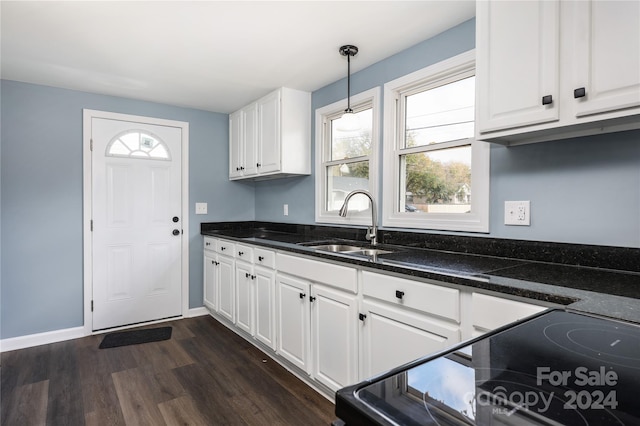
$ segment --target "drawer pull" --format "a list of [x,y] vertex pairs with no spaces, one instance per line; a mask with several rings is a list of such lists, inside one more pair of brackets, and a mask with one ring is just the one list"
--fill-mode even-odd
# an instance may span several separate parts
[[225,246],[221,246],[221,251],[227,250],[226,249],[226,247]]
[[404,294],[404,292],[402,291],[396,290],[395,294],[396,298],[401,299],[403,298]]
[[582,87],[574,90],[574,98],[578,98],[585,97],[586,95],[586,91],[584,87]]
[[261,262],[265,259],[264,258],[263,256],[258,256],[258,261]]
[[211,243],[210,242],[206,242],[205,244],[206,246],[210,246]]
[[240,251],[238,253],[239,256],[243,256],[244,254],[244,252]]
[[300,299],[304,299],[306,296],[306,294],[304,293],[299,293],[299,297]]
[[547,95],[542,97],[542,105],[549,105],[553,103],[553,100],[552,95]]
[[366,314],[364,314],[360,313],[359,316],[359,320],[364,322],[364,321],[366,318]]

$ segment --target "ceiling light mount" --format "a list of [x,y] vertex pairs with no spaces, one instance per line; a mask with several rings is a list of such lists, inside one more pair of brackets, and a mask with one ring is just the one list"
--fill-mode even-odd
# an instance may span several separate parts
[[357,130],[361,127],[358,118],[351,108],[350,103],[350,59],[358,53],[358,48],[353,45],[344,45],[339,48],[340,55],[347,57],[348,64],[347,87],[347,106],[341,119],[341,122],[339,126],[342,130]]

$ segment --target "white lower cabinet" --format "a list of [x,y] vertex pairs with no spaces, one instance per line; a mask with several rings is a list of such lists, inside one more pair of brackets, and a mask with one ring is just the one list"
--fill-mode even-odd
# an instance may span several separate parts
[[236,326],[245,332],[253,336],[254,332],[253,308],[254,304],[254,289],[255,277],[252,265],[246,262],[237,260],[235,267],[235,322]]
[[471,336],[475,337],[505,325],[525,318],[540,312],[546,309],[546,307],[484,294],[474,292],[472,295],[472,307],[471,311],[473,328]]
[[356,382],[358,378],[358,336],[357,332],[358,310],[357,295],[283,274],[277,274],[278,319],[278,346],[277,353],[333,391]]
[[278,330],[277,353],[297,367],[309,374],[311,373],[310,364],[310,314],[309,303],[310,285],[308,281],[277,273],[276,283],[277,293],[277,323]]
[[273,350],[276,350],[276,325],[275,296],[275,270],[256,265],[254,266],[255,286],[255,338]]
[[358,301],[356,295],[321,285],[312,284],[311,310],[312,316],[312,345],[314,358],[312,375],[315,379],[334,391],[358,381]]
[[235,301],[235,287],[234,283],[235,267],[235,260],[231,257],[219,255],[218,258],[218,282],[219,286],[218,313],[229,321],[234,322],[235,320],[235,311],[234,307]]
[[460,290],[434,284],[376,273],[362,271],[362,291],[364,298],[362,305],[363,354],[362,359],[362,372],[363,378],[377,374],[418,358],[444,349],[460,341]]
[[233,304],[234,302],[234,280],[235,261],[233,257],[233,244],[227,241],[219,240],[209,237],[205,237],[204,264],[204,270],[203,295],[204,305],[213,312],[217,313],[233,322],[234,314]]
[[370,377],[416,359],[444,349],[460,341],[460,329],[456,324],[447,324],[436,320],[418,312],[396,307],[370,300],[363,300],[362,305],[363,310],[362,325],[363,336],[362,361],[362,378]]
[[217,266],[218,264],[216,252],[205,250],[204,253],[204,269],[203,273],[204,277],[203,300],[204,305],[212,311],[217,311],[218,287],[218,278],[217,274],[218,270]]

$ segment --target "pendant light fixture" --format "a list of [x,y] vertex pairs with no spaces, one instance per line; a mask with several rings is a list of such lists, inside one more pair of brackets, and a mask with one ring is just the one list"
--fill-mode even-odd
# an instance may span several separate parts
[[347,57],[348,64],[347,87],[347,107],[337,125],[338,129],[344,131],[355,131],[360,129],[360,124],[359,119],[350,107],[350,58],[358,53],[358,47],[351,45],[345,45],[340,47],[339,51],[341,55]]

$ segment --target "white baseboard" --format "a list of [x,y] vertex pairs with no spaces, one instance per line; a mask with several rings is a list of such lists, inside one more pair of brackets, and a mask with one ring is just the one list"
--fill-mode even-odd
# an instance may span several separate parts
[[[27,348],[40,345],[54,343],[84,337],[92,333],[87,334],[84,326],[53,331],[9,338],[0,340],[0,353],[14,350]],[[209,315],[209,311],[205,307],[191,308],[183,318],[188,318]],[[116,331],[116,329],[110,329],[109,332]],[[132,328],[130,326],[122,328]]]
[[77,327],[46,332],[4,339],[0,340],[0,352],[4,352],[36,346],[46,344],[54,343],[78,338],[85,337],[85,331],[83,326]]
[[209,315],[209,312],[206,307],[202,306],[204,307],[193,308],[189,309],[189,310],[185,316],[185,318],[197,317],[200,316]]

